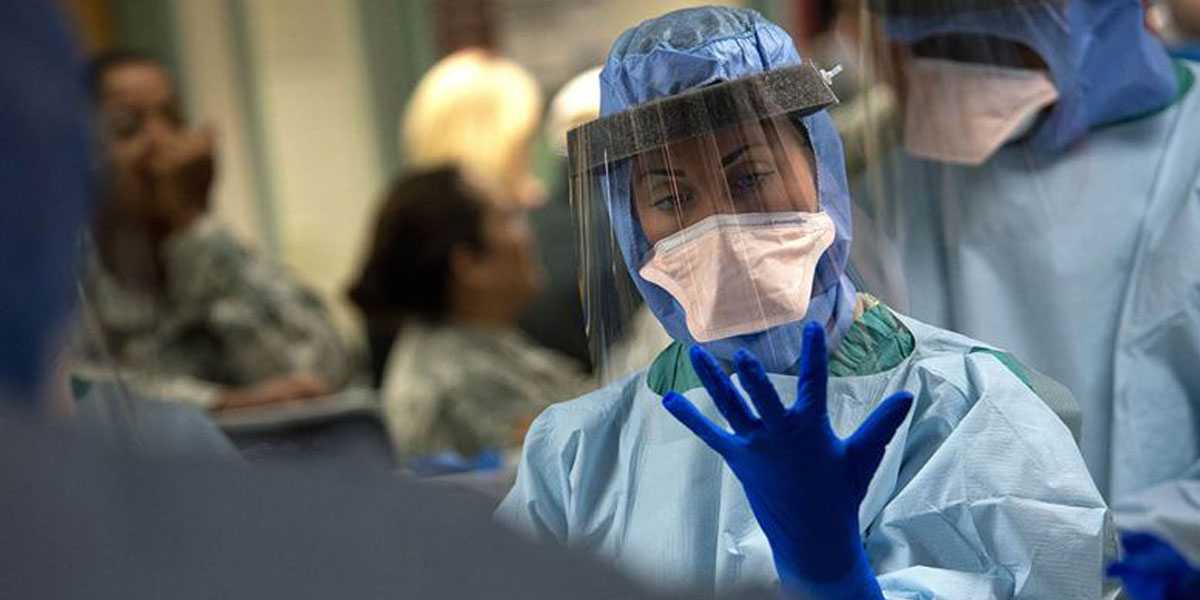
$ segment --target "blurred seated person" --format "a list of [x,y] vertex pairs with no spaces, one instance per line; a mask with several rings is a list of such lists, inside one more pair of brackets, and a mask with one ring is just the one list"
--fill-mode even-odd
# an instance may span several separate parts
[[517,447],[530,420],[549,404],[588,387],[588,382],[572,361],[531,341],[513,325],[543,283],[525,209],[508,200],[480,174],[451,166],[404,174],[385,197],[378,214],[365,265],[349,293],[370,328],[399,331],[385,367],[382,395],[386,421],[398,451],[407,458],[453,451],[467,458],[488,450]]
[[[575,359],[581,368],[591,367],[579,298],[575,245],[569,205],[564,190],[547,201],[546,188],[532,172],[533,146],[543,121],[543,93],[530,72],[511,60],[479,48],[469,48],[452,53],[432,67],[419,81],[403,113],[401,126],[404,166],[412,171],[451,165],[466,167],[495,183],[498,192],[515,202],[531,209],[530,222],[540,248],[541,262],[545,269],[545,284],[516,325],[538,343]],[[371,339],[373,369],[379,379],[390,346],[390,335]],[[598,90],[592,102],[598,107]]]
[[147,55],[122,51],[99,56],[90,66],[89,83],[104,150],[104,179],[83,286],[84,303],[71,338],[78,380],[115,377],[138,394],[208,410],[232,409],[328,395],[347,379],[348,360],[335,327],[318,297],[280,268],[243,245],[209,213],[216,160],[212,128],[188,129],[173,83],[162,63]]

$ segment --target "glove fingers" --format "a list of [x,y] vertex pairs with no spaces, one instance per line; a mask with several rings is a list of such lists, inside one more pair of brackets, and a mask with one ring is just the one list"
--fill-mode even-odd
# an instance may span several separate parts
[[700,412],[691,401],[679,394],[672,391],[665,396],[662,402],[664,407],[681,423],[714,450],[723,455],[728,434],[714,424]]
[[796,410],[811,412],[822,417],[827,414],[827,396],[828,362],[824,328],[819,324],[811,320],[805,326],[803,332],[802,352],[800,362]]
[[883,457],[886,446],[906,417],[913,403],[912,394],[906,391],[901,391],[892,395],[881,403],[851,437],[847,442],[847,452],[852,464],[852,475],[861,491],[865,489]]
[[768,378],[762,365],[749,351],[739,350],[735,355],[735,363],[742,387],[746,390],[764,425],[769,430],[775,430],[782,425],[785,412],[783,405],[774,386]]
[[758,420],[750,413],[749,408],[713,356],[698,345],[692,347],[689,354],[693,367],[715,404],[735,433],[744,433],[758,426]]

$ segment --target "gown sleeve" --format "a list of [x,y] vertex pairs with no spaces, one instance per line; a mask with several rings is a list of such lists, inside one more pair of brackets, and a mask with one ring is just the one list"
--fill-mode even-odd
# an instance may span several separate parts
[[497,520],[540,541],[566,546],[568,539],[568,504],[570,500],[569,474],[575,453],[575,444],[569,431],[564,431],[557,421],[557,407],[551,406],[537,417],[527,432],[514,486],[496,511]]

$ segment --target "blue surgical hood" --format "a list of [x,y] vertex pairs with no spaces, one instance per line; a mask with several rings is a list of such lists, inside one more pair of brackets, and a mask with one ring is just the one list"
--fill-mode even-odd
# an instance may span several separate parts
[[[601,116],[608,116],[660,98],[780,68],[800,65],[803,61],[787,33],[751,9],[721,7],[683,9],[642,23],[622,34],[614,44],[601,75]],[[823,290],[812,298],[807,318],[824,323],[834,345],[852,322],[855,289],[844,273],[849,256],[851,232],[850,206],[841,141],[827,112],[820,111],[801,119],[814,149],[818,175],[817,183],[821,208],[832,217],[836,227],[836,239],[818,264],[814,289]],[[684,309],[663,289],[646,281],[637,273],[651,247],[642,232],[630,203],[630,181],[628,160],[601,177],[616,238],[629,272],[651,310],[674,339],[686,344],[696,343],[686,327]],[[703,344],[717,356],[728,359],[737,349],[746,348],[758,354],[772,371],[781,372],[793,367],[799,355],[801,322],[797,321],[767,331]]]

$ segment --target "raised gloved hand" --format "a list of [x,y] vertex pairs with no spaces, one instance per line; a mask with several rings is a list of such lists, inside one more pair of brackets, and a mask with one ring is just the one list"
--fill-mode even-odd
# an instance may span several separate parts
[[750,505],[769,542],[783,589],[807,598],[859,600],[883,598],[877,580],[870,569],[859,532],[858,510],[887,445],[911,408],[912,395],[901,391],[886,399],[849,439],[842,440],[834,433],[827,414],[827,356],[823,328],[811,322],[805,327],[796,403],[785,409],[758,359],[743,350],[734,357],[740,381],[758,411],[755,417],[712,355],[697,345],[691,349],[692,364],[715,404],[734,431],[730,433],[705,418],[689,400],[673,391],[662,400],[665,408],[723,457],[743,486]]
[[1200,598],[1200,570],[1195,569],[1169,544],[1156,536],[1146,533],[1130,533],[1122,535],[1121,539],[1125,554],[1124,559],[1109,566],[1108,571],[1109,576],[1121,579],[1125,593],[1137,600],[1192,600]]

